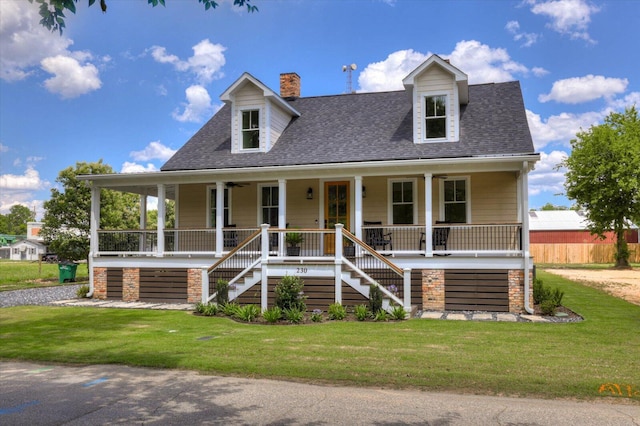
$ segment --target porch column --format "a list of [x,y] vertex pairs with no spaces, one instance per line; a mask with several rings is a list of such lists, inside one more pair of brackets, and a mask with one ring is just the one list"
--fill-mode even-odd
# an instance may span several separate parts
[[344,225],[339,223],[335,225],[335,275],[335,303],[342,303],[342,293],[341,295],[342,281],[341,277],[342,269],[342,232]]
[[521,219],[521,239],[523,259],[524,300],[524,306],[526,311],[531,314],[533,313],[533,308],[530,304],[530,294],[531,290],[529,273],[530,261],[530,248],[528,212],[528,180],[529,164],[527,161],[523,161],[520,177],[520,192],[521,212],[522,216]]
[[355,228],[354,226],[355,235],[358,239],[362,240],[362,224],[363,208],[362,185],[362,176],[355,176],[355,215],[354,213]]
[[[147,195],[140,195],[140,207],[139,226],[140,230],[145,230],[147,222]],[[144,248],[146,240],[146,232],[141,232],[139,236],[139,246],[141,249],[141,251],[146,251],[146,248]]]
[[432,199],[432,180],[433,176],[432,173],[424,173],[425,182],[424,199],[425,217],[425,230],[424,228],[425,236],[425,257],[433,257],[432,236],[433,230]]
[[216,191],[215,230],[215,248],[216,256],[221,257],[224,249],[223,231],[224,223],[224,211],[226,206],[224,206],[224,193],[225,189],[224,182],[220,181],[216,181]]
[[[278,228],[282,229],[286,228],[287,217],[286,206],[287,200],[286,187],[287,187],[285,179],[279,179],[278,182]],[[278,246],[279,256],[283,256],[285,248],[284,239],[285,233],[278,233]]]
[[86,297],[92,297],[94,292],[94,281],[93,258],[99,253],[99,240],[98,231],[100,224],[100,203],[101,191],[99,187],[92,185],[91,190],[90,231],[90,248],[88,260],[89,279],[90,290]]
[[165,219],[166,213],[165,209],[166,189],[164,184],[158,184],[158,197],[157,229],[157,257],[163,257],[165,248],[164,246],[165,240],[164,236],[165,224]]
[[261,224],[261,234],[262,238],[261,251],[261,297],[261,310],[264,311],[268,309],[268,267],[269,247],[269,243],[268,230],[270,226],[269,224]]

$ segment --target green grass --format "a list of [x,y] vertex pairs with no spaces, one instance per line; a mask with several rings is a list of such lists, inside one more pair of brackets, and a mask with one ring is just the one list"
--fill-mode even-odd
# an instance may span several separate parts
[[[51,264],[27,261],[13,261],[2,259],[0,262],[0,292],[4,291],[60,285],[59,280],[59,272],[57,264]],[[74,284],[88,281],[88,274],[86,264],[79,264],[76,273],[76,283],[70,283]]]
[[[186,312],[55,307],[25,307],[5,308],[0,311],[0,359],[91,364],[125,364],[135,366],[188,369],[212,374],[283,379],[319,383],[417,389],[466,393],[554,398],[603,399],[598,390],[602,384],[614,383],[640,391],[640,307],[539,270],[538,276],[550,287],[559,286],[565,293],[564,304],[585,317],[584,322],[563,324],[414,320],[395,322],[327,322],[298,326],[239,324],[226,318],[196,316]],[[640,396],[634,396],[626,400],[640,404]]]
[[[536,267],[540,269],[597,269],[595,270],[604,269],[614,269],[614,263],[608,264],[540,264],[536,263]],[[640,263],[631,263],[631,268],[640,268]]]

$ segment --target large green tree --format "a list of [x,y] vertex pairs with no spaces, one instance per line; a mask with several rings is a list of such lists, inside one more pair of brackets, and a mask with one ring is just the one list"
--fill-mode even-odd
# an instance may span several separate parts
[[[77,162],[75,167],[69,167],[59,172],[57,181],[63,190],[51,189],[51,199],[44,203],[45,212],[41,234],[52,251],[58,254],[61,258],[69,260],[79,260],[87,258],[89,253],[91,190],[89,184],[85,181],[80,181],[77,175],[96,174],[109,174],[114,172],[112,167],[99,161],[90,163],[84,162]],[[100,228],[109,229],[133,229],[139,227],[139,198],[136,194],[125,193],[109,190],[102,190],[100,208]]]
[[[65,21],[65,10],[76,14],[76,4],[79,0],[29,0],[29,2],[39,4],[39,13],[42,18],[39,24],[52,31],[59,31],[61,35],[63,30],[66,26]],[[259,11],[257,7],[250,2],[253,0],[234,0],[233,5],[240,7],[247,7],[248,12],[252,12]],[[199,3],[203,4],[206,10],[213,9],[218,6],[218,2],[213,0],[198,0]],[[165,0],[148,0],[146,1],[154,7],[159,5],[165,6]],[[107,0],[99,0],[101,9],[105,14],[107,11]],[[88,6],[93,6],[97,0],[88,0]]]
[[612,112],[605,119],[603,124],[593,126],[586,131],[580,131],[571,142],[572,148],[571,155],[561,164],[567,168],[565,187],[569,198],[575,200],[579,207],[586,212],[591,232],[604,239],[606,231],[614,230],[616,238],[616,267],[629,267],[629,253],[624,234],[632,222],[640,223],[640,120],[635,106],[627,109],[622,113]]
[[0,215],[0,233],[14,235],[25,235],[27,232],[27,222],[34,221],[35,219],[35,212],[25,206],[19,204],[12,206],[7,215]]

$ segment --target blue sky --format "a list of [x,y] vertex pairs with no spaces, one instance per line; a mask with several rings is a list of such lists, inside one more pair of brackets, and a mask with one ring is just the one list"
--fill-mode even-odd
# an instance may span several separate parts
[[578,130],[601,122],[609,112],[640,103],[640,50],[637,45],[640,1],[533,0],[495,1],[346,0],[253,0],[260,12],[249,14],[224,0],[217,9],[208,11],[195,0],[166,0],[166,7],[151,8],[145,0],[107,0],[108,12],[104,15],[97,4],[88,9],[86,0],[80,0],[76,16],[69,13],[65,34],[51,33],[40,27],[36,7],[25,0],[0,0],[0,213],[7,213],[12,205],[23,204],[37,210],[39,219],[59,171],[80,161],[103,161],[119,172],[155,171],[222,106],[218,96],[246,70],[277,92],[280,72],[296,72],[301,76],[302,96],[328,95],[346,92],[346,76],[341,66],[356,63],[352,78],[354,91],[401,90],[401,79],[431,54],[437,53],[468,74],[471,84],[520,80],[534,143],[542,158],[530,176],[530,206],[536,208],[548,202],[568,206],[572,203],[563,196],[563,171],[554,168],[570,151],[570,141]]

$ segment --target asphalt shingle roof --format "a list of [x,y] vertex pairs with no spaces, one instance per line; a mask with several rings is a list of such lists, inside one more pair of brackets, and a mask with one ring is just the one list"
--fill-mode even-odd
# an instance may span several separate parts
[[404,91],[368,93],[300,98],[288,102],[302,115],[292,120],[270,152],[231,154],[231,108],[227,104],[217,113],[162,167],[162,171],[253,167],[412,159],[426,159],[497,155],[526,154],[535,153],[528,126],[519,82],[469,85],[469,103],[460,107],[460,141],[456,142],[413,144],[412,106],[410,96]]

